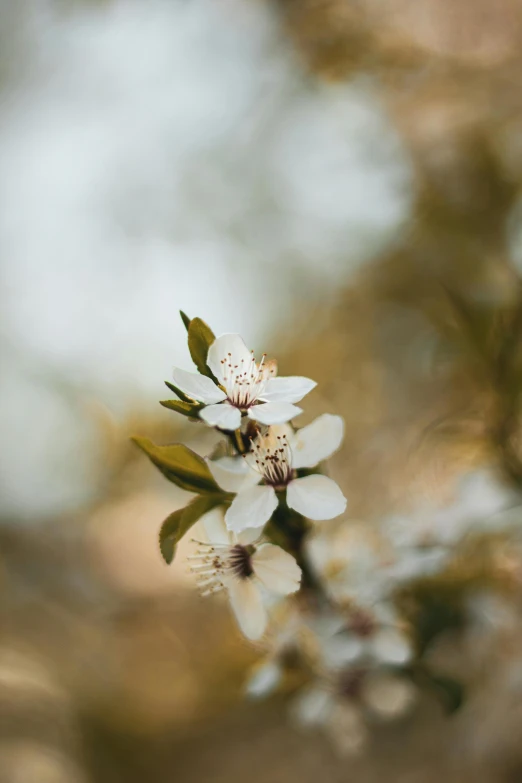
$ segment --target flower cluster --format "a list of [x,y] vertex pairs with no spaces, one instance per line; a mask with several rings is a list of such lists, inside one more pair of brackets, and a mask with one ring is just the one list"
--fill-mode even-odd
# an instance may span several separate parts
[[344,426],[341,417],[325,414],[298,430],[291,421],[303,411],[297,405],[317,384],[306,377],[281,377],[277,375],[277,364],[263,355],[259,363],[238,334],[226,334],[216,337],[201,319],[189,319],[182,314],[188,333],[188,345],[198,373],[175,368],[170,386],[178,399],[165,401],[164,405],[218,430],[223,436],[223,455],[201,458],[181,444],[162,447],[141,439],[135,440],[165,475],[180,486],[198,492],[199,498],[167,519],[159,536],[167,560],[172,558],[175,545],[197,523],[193,538],[198,548],[191,557],[191,568],[204,595],[225,590],[240,627],[249,640],[263,637],[268,623],[267,596],[284,596],[297,592],[301,581],[301,543],[313,521],[331,520],[344,512],[347,502],[339,486],[323,472],[323,462],[341,446]]
[[[344,515],[347,502],[339,485],[327,475],[325,462],[341,447],[344,427],[342,418],[327,412],[301,428],[292,421],[303,412],[297,404],[317,385],[305,377],[279,377],[276,362],[263,355],[259,362],[237,333],[216,337],[203,321],[182,316],[188,335],[188,345],[197,373],[176,368],[167,386],[177,395],[161,404],[220,433],[221,441],[211,454],[200,456],[181,443],[159,446],[142,437],[134,440],[168,479],[195,496],[186,507],[173,511],[160,528],[160,548],[169,563],[181,538],[187,536],[194,542],[189,567],[203,596],[225,593],[244,637],[262,644],[265,652],[246,682],[246,694],[257,699],[281,688],[289,694],[290,714],[299,726],[324,730],[341,753],[355,753],[365,746],[371,724],[406,716],[415,709],[419,688],[430,690],[450,711],[458,708],[463,698],[462,683],[434,668],[430,654],[435,639],[450,628],[477,627],[477,608],[491,605],[491,596],[483,590],[485,556],[491,572],[521,582],[522,554],[515,564],[498,543],[493,547],[488,536],[518,525],[518,499],[487,473],[477,473],[464,479],[452,503],[437,507],[422,505],[414,512],[390,515],[371,524],[349,520]],[[455,560],[466,551],[467,570],[455,571]],[[445,590],[437,592],[437,584],[447,573],[451,576]],[[480,533],[475,549],[468,547],[474,532]],[[472,586],[480,584],[481,592],[475,594]]]

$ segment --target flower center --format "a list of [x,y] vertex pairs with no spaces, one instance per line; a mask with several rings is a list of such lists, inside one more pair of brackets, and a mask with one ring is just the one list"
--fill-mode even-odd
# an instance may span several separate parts
[[196,576],[198,584],[203,596],[222,590],[226,585],[227,580],[231,577],[242,579],[247,579],[253,575],[252,556],[256,550],[254,545],[245,546],[238,544],[232,545],[216,544],[201,542],[197,542],[199,545],[195,555],[187,557],[192,563],[191,570]]
[[258,366],[252,351],[250,360],[240,359],[237,365],[233,363],[232,355],[230,351],[225,358],[221,360],[222,370],[222,381],[226,390],[228,402],[232,405],[243,410],[250,408],[257,400],[264,390],[267,380],[273,373],[272,364],[268,363],[269,367],[265,368],[266,354],[263,354],[261,361]]
[[374,617],[370,613],[360,609],[356,609],[352,611],[350,618],[350,629],[357,635],[362,638],[368,638],[372,637],[376,630],[376,625]]
[[229,567],[233,572],[235,576],[241,579],[246,579],[253,575],[252,559],[252,555],[255,550],[254,546],[245,546],[238,544],[231,549],[229,559]]
[[260,473],[267,484],[272,486],[276,489],[284,489],[293,478],[291,453],[286,434],[276,435],[270,430],[266,436],[258,436],[252,443],[252,451],[255,461],[254,467]]
[[360,697],[364,680],[365,679],[366,671],[362,669],[355,669],[342,675],[338,686],[339,694],[350,700],[356,700]]

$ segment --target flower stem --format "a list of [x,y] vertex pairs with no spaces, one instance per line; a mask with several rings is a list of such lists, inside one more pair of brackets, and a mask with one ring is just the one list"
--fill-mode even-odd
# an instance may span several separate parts
[[244,454],[247,450],[245,447],[244,441],[240,430],[239,428],[233,432],[233,436],[234,444],[239,454]]

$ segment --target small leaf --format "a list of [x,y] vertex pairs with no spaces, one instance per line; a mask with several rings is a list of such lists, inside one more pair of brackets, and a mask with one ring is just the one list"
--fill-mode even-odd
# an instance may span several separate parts
[[187,395],[177,387],[173,384],[165,380],[165,385],[183,401],[190,403],[194,403],[194,400]]
[[418,661],[409,667],[405,672],[418,687],[430,691],[434,694],[448,714],[456,712],[463,704],[465,697],[465,688],[463,684],[452,677],[434,672],[422,662]]
[[451,677],[431,674],[431,687],[434,693],[439,699],[448,715],[456,712],[463,704],[465,696],[465,689],[463,684],[457,680]]
[[174,557],[176,547],[180,540],[203,515],[218,505],[223,503],[227,495],[219,494],[211,495],[201,496],[193,499],[185,508],[179,509],[168,516],[161,526],[159,537],[160,550],[163,557],[167,564],[171,563]]
[[132,439],[137,446],[144,451],[152,462],[163,474],[169,480],[181,488],[198,494],[220,492],[220,489],[214,479],[204,459],[183,444],[176,444],[161,446],[155,444],[147,438],[136,437]]
[[204,321],[199,318],[195,318],[190,321],[188,329],[188,344],[191,357],[200,373],[209,377],[215,381],[216,380],[207,365],[207,356],[209,347],[215,341],[215,336],[212,331]]
[[184,325],[187,330],[188,331],[191,319],[181,310],[180,311],[180,315]]
[[170,564],[174,557],[176,545],[180,539],[179,531],[181,527],[181,520],[185,509],[183,508],[175,511],[168,516],[164,521],[160,529],[159,538],[160,551],[166,563]]
[[204,406],[197,404],[193,404],[179,400],[163,400],[159,403],[164,407],[170,409],[189,417],[196,418],[199,410]]
[[462,589],[451,584],[444,585],[440,584],[434,585],[432,580],[426,579],[411,583],[397,596],[400,605],[415,632],[415,641],[416,653],[419,658],[424,657],[440,634],[449,630],[461,630],[464,624],[463,596]]

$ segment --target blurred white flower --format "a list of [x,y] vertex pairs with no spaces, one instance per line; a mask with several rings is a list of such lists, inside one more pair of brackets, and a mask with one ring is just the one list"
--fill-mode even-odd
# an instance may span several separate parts
[[300,468],[312,468],[321,460],[331,455],[339,446],[343,436],[344,423],[341,417],[324,415],[298,432],[296,436],[288,435],[286,428],[271,427],[266,434],[259,434],[252,443],[251,450],[244,459],[258,475],[258,479],[263,481],[262,485],[248,486],[242,485],[226,514],[226,522],[229,529],[238,532],[248,528],[261,528],[269,520],[279,503],[277,493],[286,490],[286,502],[289,507],[306,517],[315,520],[332,519],[345,511],[347,501],[336,482],[326,476],[319,474],[298,477],[296,471]]
[[292,556],[279,547],[268,543],[260,543],[256,531],[248,530],[237,536],[226,529],[222,509],[218,508],[209,512],[200,519],[199,525],[208,541],[199,541],[197,553],[189,557],[203,595],[208,595],[226,589],[239,626],[246,637],[252,640],[260,639],[267,626],[267,613],[263,602],[262,587],[283,597],[298,590],[301,578],[301,570]]
[[387,540],[394,555],[387,568],[387,575],[392,582],[399,584],[416,578],[441,572],[453,556],[456,546],[468,535],[499,531],[518,527],[520,518],[520,498],[509,488],[503,484],[488,471],[482,470],[463,476],[459,481],[455,495],[451,502],[439,506],[422,507],[407,515],[397,515],[385,518],[380,525],[382,536]]
[[303,377],[274,377],[275,364],[265,365],[265,354],[259,365],[239,334],[224,334],[214,341],[208,351],[207,362],[219,385],[204,375],[187,372],[179,368],[174,369],[173,375],[176,386],[193,399],[205,404],[199,415],[207,424],[226,430],[234,430],[240,427],[242,413],[246,413],[249,418],[266,425],[284,423],[303,411],[293,403],[299,401],[317,385],[314,381]]
[[361,606],[372,606],[388,597],[392,586],[387,570],[389,565],[393,560],[393,551],[378,530],[363,521],[341,519],[333,525],[323,526],[312,533],[306,541],[306,554],[312,569],[320,579],[326,592],[333,601],[342,604],[356,603]]
[[245,685],[245,694],[252,699],[261,699],[273,693],[277,689],[281,682],[283,677],[283,668],[279,660],[270,658],[270,659],[263,661],[251,671],[250,675]]
[[321,663],[329,670],[342,669],[357,662],[368,662],[392,665],[405,665],[412,657],[414,652],[411,640],[402,624],[393,605],[388,602],[381,602],[370,608],[352,608],[344,620],[343,627],[333,633],[323,636],[320,642]]
[[392,554],[387,569],[387,576],[393,585],[401,584],[405,582],[439,573],[446,567],[453,554],[453,547],[437,541],[432,524],[433,516],[426,518],[426,525],[418,523],[417,515],[407,516],[398,515],[384,519],[381,525],[382,535],[389,543]]
[[315,684],[303,689],[294,702],[292,713],[295,721],[301,726],[322,728],[327,734],[338,751],[344,755],[353,755],[361,752],[368,740],[369,733],[366,723],[367,718],[385,721],[396,719],[408,713],[415,703],[416,690],[412,683],[402,677],[387,671],[353,668],[339,674],[335,680],[320,680]]
[[262,699],[274,693],[282,683],[286,669],[300,660],[304,652],[303,637],[308,635],[308,630],[303,613],[296,602],[281,602],[271,616],[270,628],[265,642],[267,652],[264,658],[252,668],[245,683],[244,690],[246,696],[252,699]]

